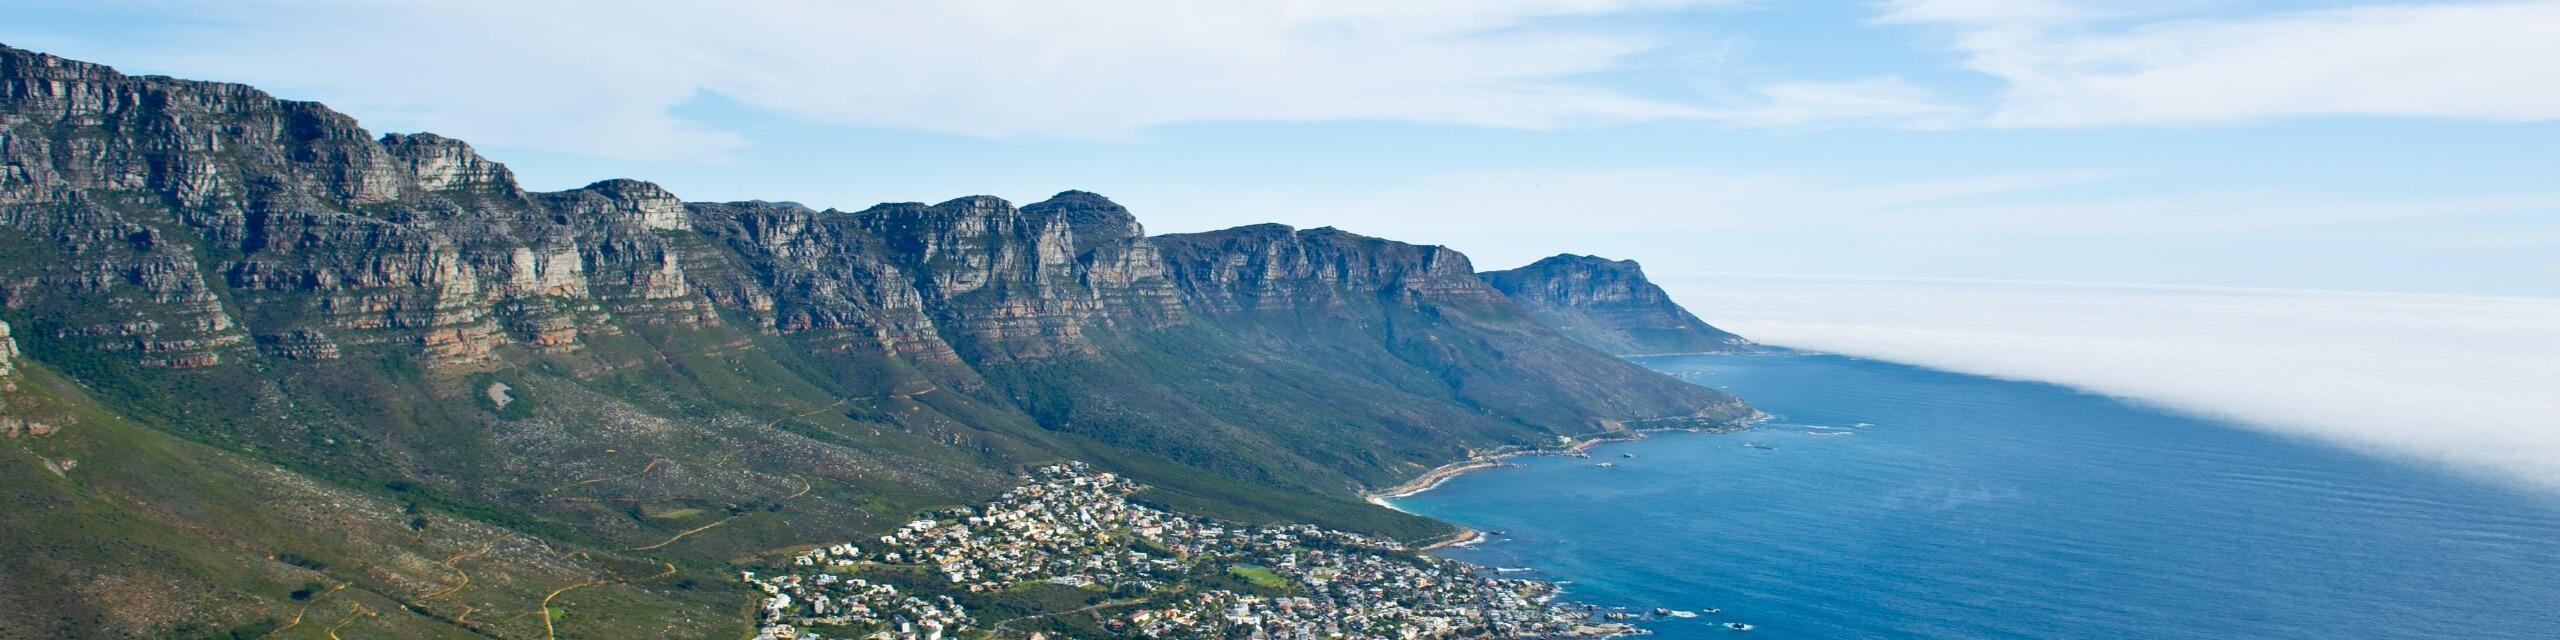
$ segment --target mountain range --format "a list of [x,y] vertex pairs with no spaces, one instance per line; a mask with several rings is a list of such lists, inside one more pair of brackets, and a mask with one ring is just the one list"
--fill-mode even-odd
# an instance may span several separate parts
[[845,211],[774,202],[687,202],[653,183],[612,179],[557,193],[533,191],[464,142],[427,133],[375,135],[319,103],[278,99],[249,86],[122,74],[106,67],[0,46],[0,443],[0,638],[319,636],[361,616],[373,637],[740,637],[748,619],[730,568],[794,549],[888,530],[921,510],[973,502],[1002,490],[1025,465],[1074,458],[1152,485],[1139,499],[1160,507],[1248,522],[1303,522],[1417,542],[1453,534],[1447,525],[1368,505],[1361,494],[1478,454],[1651,429],[1729,429],[1756,414],[1735,398],[1658,374],[1610,355],[1734,350],[1745,343],[1678,308],[1631,263],[1564,255],[1511,271],[1480,273],[1459,251],[1273,223],[1200,233],[1149,235],[1128,210],[1099,195],[1073,190],[1027,206],[984,195]]

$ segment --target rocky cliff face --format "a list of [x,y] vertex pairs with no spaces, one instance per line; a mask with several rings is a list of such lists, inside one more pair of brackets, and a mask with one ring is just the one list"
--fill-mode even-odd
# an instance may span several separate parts
[[1017,209],[1001,199],[985,196],[962,198],[930,206],[911,203],[879,205],[852,215],[856,225],[879,239],[888,260],[916,275],[914,288],[959,339],[958,347],[982,363],[1101,353],[1091,332],[1114,327],[1155,328],[1181,321],[1161,260],[1132,215],[1094,193],[1066,192],[1050,200]]
[[1563,253],[1517,269],[1484,273],[1484,279],[1534,316],[1576,340],[1621,355],[1730,352],[1750,344],[1741,337],[1709,325],[1670,299],[1666,293],[1647,279],[1637,263]]
[[525,195],[507,170],[461,143],[429,134],[370,136],[350,119],[312,103],[279,100],[246,86],[124,76],[106,68],[23,51],[0,51],[0,199],[0,224],[30,240],[28,258],[0,265],[0,306],[78,308],[81,312],[39,318],[32,326],[48,337],[84,342],[84,348],[136,352],[144,364],[181,368],[209,366],[253,353],[291,359],[328,359],[352,345],[399,345],[442,365],[486,365],[491,346],[510,342],[548,349],[575,348],[578,334],[603,316],[580,308],[670,322],[699,322],[707,313],[706,301],[687,288],[679,255],[659,233],[688,230],[682,204],[661,188],[634,181],[608,181],[564,193]]
[[[155,366],[199,367],[249,355],[325,361],[356,345],[412,348],[438,366],[485,367],[497,345],[575,351],[586,333],[619,331],[619,322],[699,324],[727,308],[769,331],[829,333],[847,345],[931,362],[987,364],[1102,354],[1096,333],[1181,326],[1195,313],[1329,309],[1370,293],[1493,304],[1502,297],[1455,251],[1368,238],[1332,229],[1298,230],[1272,225],[1150,239],[1128,211],[1095,194],[1071,191],[1023,208],[984,195],[934,204],[884,204],[853,213],[765,203],[690,204],[646,181],[608,180],[560,193],[525,193],[504,166],[481,157],[465,143],[429,134],[368,135],[350,119],[310,103],[279,100],[244,86],[125,76],[104,68],[14,49],[0,57],[0,88],[11,106],[0,125],[0,222],[31,238],[39,258],[0,265],[0,305],[63,304],[86,312],[40,319],[39,331],[95,349],[129,351]],[[1595,289],[1533,288],[1514,293],[1539,312],[1586,303],[1629,307],[1661,301],[1658,290],[1584,278]]]
[[1420,297],[1490,304],[1501,296],[1475,275],[1467,257],[1446,247],[1414,245],[1357,235],[1329,227],[1302,231],[1280,224],[1264,224],[1204,233],[1167,235],[1157,239],[1175,266],[1187,303],[1211,313],[1332,308],[1351,300],[1381,294],[1399,297]]
[[690,205],[696,228],[731,251],[755,276],[754,290],[716,296],[769,318],[763,323],[782,332],[835,331],[862,336],[904,356],[942,362],[1000,363],[1102,353],[1093,335],[1097,331],[1164,328],[1187,321],[1160,257],[1132,215],[1099,195],[1072,191],[1020,209],[998,198],[977,195],[930,206],[918,203],[883,204],[859,212],[817,211],[796,205],[755,202]]
[[409,173],[415,176],[418,187],[431,192],[451,192],[521,201],[525,196],[513,174],[504,166],[481,157],[466,143],[428,133],[402,134],[383,135],[379,143]]

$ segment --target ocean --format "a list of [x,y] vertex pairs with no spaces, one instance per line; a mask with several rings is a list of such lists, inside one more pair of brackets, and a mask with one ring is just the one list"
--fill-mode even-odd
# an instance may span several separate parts
[[[1661,638],[2105,638],[2109,639],[2560,638],[2560,496],[2044,384],[1994,379],[1833,355],[1784,354],[1643,358],[1647,366],[1743,397],[1776,418],[1750,432],[1668,435],[1595,447],[1589,459],[1538,457],[1513,460],[1522,466],[1467,473],[1426,492],[1393,500],[1399,508],[1499,534],[1442,555],[1566,584],[1566,598],[1595,605],[1722,612],[1644,623]],[[1722,628],[1726,621],[1755,625],[1747,634]]]

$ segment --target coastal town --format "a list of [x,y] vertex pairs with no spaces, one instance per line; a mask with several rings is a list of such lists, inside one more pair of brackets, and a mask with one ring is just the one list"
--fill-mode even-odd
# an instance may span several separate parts
[[[1464,563],[1426,556],[1397,542],[1311,526],[1246,526],[1168,512],[1129,501],[1141,485],[1075,461],[1034,468],[1023,483],[984,506],[932,512],[876,539],[810,549],[769,570],[741,575],[758,592],[759,640],[1003,638],[1059,638],[1092,634],[1132,638],[1561,638],[1636,635],[1644,632],[1589,607],[1560,602],[1554,584],[1499,576]],[[995,613],[968,604],[1059,598],[1064,595],[1073,608]]]

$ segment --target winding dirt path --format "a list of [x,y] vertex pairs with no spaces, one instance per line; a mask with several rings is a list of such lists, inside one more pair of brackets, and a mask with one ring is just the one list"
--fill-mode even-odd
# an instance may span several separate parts
[[360,619],[377,616],[378,613],[359,603],[351,604],[351,609],[348,617],[329,627],[325,631],[325,635],[332,640],[341,640],[337,634],[338,630]]
[[[628,584],[634,582],[654,580],[674,575],[679,569],[671,562],[662,561],[663,569],[660,573],[634,580],[623,579],[618,576],[606,579],[591,580],[562,587],[547,594],[538,605],[537,612],[542,615],[547,638],[556,638],[556,631],[551,613],[551,603],[558,597],[570,591],[609,584]],[[609,569],[605,571],[609,577],[612,573]]]
[[458,568],[458,563],[463,560],[485,554],[494,549],[494,541],[485,544],[481,548],[455,555],[441,562],[440,566],[453,571],[459,576],[459,581],[447,589],[411,600],[412,604],[423,602],[435,598],[453,594],[467,586],[471,580],[469,574]]
[[662,548],[693,534],[721,526],[747,514],[739,514],[728,517],[710,524],[681,532],[662,542],[644,546],[625,549],[625,551],[644,551]]
[[[632,582],[618,578],[592,580],[562,587],[547,594],[538,605],[537,611],[543,618],[547,638],[556,638],[556,631],[551,611],[551,602],[568,591],[608,584]],[[750,514],[740,513],[709,524],[680,532],[658,543],[625,549],[624,551],[646,551],[664,548],[689,536],[728,524],[732,521]],[[665,460],[653,457],[642,469],[634,473],[579,482],[553,489],[546,493],[556,493],[563,490],[646,475]],[[847,404],[850,399],[840,398],[829,405],[770,421],[764,427],[771,429],[784,422],[822,413]],[[798,474],[788,474],[804,484],[799,490],[777,501],[787,501],[801,497],[814,490],[814,482]],[[679,570],[672,562],[662,561],[663,571],[637,580],[644,581],[674,576]],[[732,466],[735,457],[746,448],[742,445],[726,453],[713,462],[714,466]],[[565,558],[586,555],[583,550],[560,557]],[[459,589],[459,585],[436,595],[443,595]],[[468,582],[467,573],[463,584]]]
[[628,474],[587,480],[565,485],[548,490],[545,494],[555,494],[564,490],[600,483],[637,477],[648,473],[666,460],[654,457],[641,470]]
[[[848,403],[849,398],[840,398],[835,402],[820,408],[769,421],[763,428],[768,430],[773,429],[783,422],[803,418],[833,409]],[[741,445],[732,449],[713,462],[713,466],[730,466],[734,461],[735,457],[745,449],[746,445]]]
[[342,583],[332,587],[328,590],[311,596],[308,602],[302,606],[288,623],[273,630],[264,635],[260,636],[261,640],[265,638],[272,637],[296,626],[302,622],[311,607],[315,605],[319,599],[346,588],[347,584]]
[[563,587],[547,594],[540,603],[537,610],[542,616],[546,635],[546,639],[556,640],[556,633],[553,618],[550,612],[550,603],[558,596],[569,591],[608,583],[610,580],[592,580]]

